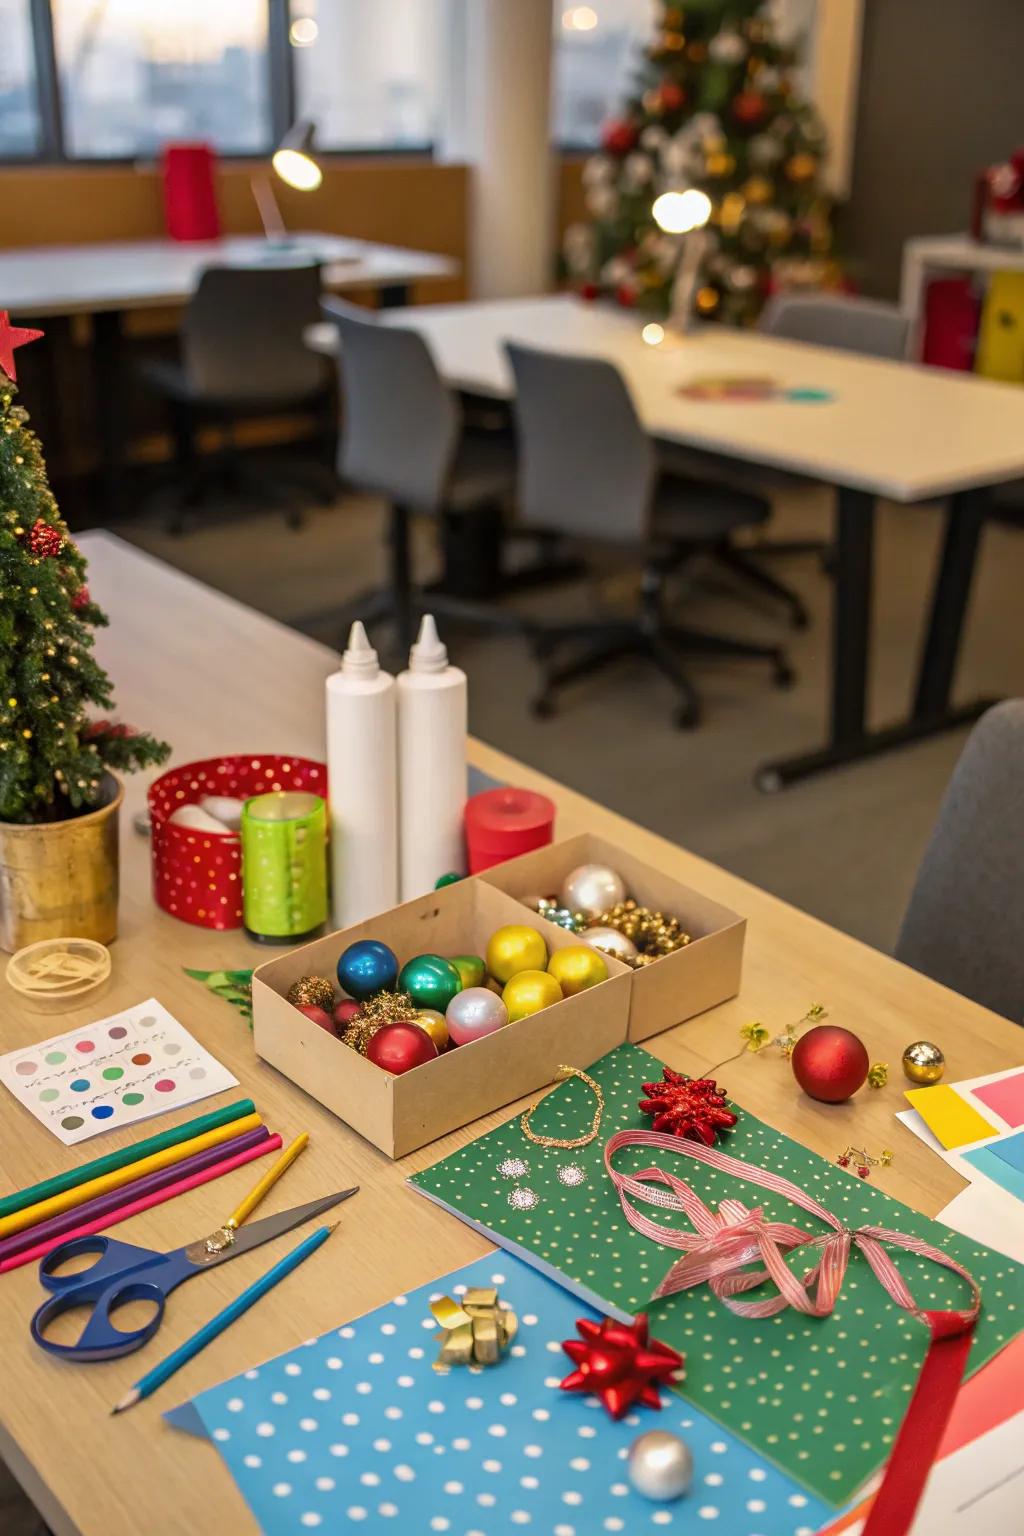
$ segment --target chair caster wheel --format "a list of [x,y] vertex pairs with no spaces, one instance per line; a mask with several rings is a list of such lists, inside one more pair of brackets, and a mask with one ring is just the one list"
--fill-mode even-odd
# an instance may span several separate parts
[[780,659],[775,663],[774,682],[779,689],[789,689],[796,683],[796,672],[788,662]]
[[286,525],[290,531],[298,531],[303,528],[305,519],[303,513],[296,511],[291,511],[286,514]]
[[790,622],[791,628],[795,631],[804,631],[809,628],[810,622],[810,618],[806,609],[802,606],[795,606],[791,609]]
[[762,793],[767,794],[778,793],[783,789],[783,782],[777,771],[770,769],[758,770],[755,776],[755,786]]
[[673,716],[673,724],[676,729],[687,731],[696,729],[700,721],[700,712],[698,707],[693,703],[679,706]]
[[555,713],[555,705],[551,699],[543,695],[531,701],[530,712],[536,719],[551,719]]

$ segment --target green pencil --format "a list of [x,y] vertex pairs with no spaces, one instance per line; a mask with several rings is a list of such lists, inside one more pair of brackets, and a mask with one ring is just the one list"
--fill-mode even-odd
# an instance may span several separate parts
[[131,1146],[115,1151],[76,1168],[54,1176],[35,1185],[0,1199],[0,1218],[20,1211],[30,1205],[76,1187],[89,1180],[119,1169],[159,1151],[253,1113],[254,1105],[250,1099],[245,1099],[171,1128]]

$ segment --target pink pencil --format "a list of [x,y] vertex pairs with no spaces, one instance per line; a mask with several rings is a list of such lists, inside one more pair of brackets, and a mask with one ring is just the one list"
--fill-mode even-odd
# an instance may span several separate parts
[[282,1146],[282,1137],[278,1134],[273,1134],[257,1145],[149,1195],[126,1204],[115,1211],[0,1262],[0,1273],[4,1273],[46,1256],[52,1250],[73,1239],[94,1234],[223,1175]]

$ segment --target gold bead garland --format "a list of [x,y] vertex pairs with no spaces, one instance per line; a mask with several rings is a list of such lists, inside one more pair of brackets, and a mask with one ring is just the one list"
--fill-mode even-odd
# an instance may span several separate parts
[[596,1104],[590,1129],[580,1137],[567,1139],[540,1135],[532,1130],[529,1122],[538,1105],[535,1104],[522,1114],[520,1122],[522,1132],[528,1140],[539,1146],[563,1149],[572,1149],[586,1145],[595,1139],[598,1133],[604,1108],[604,1094],[599,1084],[584,1070],[570,1066],[560,1065],[556,1071],[554,1082],[559,1083],[575,1076],[588,1086],[596,1096]]
[[386,1024],[414,1019],[416,1007],[411,996],[403,992],[381,991],[363,1002],[358,1013],[342,1031],[339,1037],[342,1042],[365,1056],[370,1039]]
[[606,910],[596,921],[596,925],[614,928],[632,941],[640,952],[633,962],[635,968],[649,964],[655,959],[679,950],[691,942],[691,936],[683,930],[678,919],[666,916],[660,911],[651,909],[629,898]]

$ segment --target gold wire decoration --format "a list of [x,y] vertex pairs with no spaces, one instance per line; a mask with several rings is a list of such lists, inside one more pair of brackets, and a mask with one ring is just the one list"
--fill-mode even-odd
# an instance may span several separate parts
[[533,1131],[530,1125],[531,1118],[538,1105],[533,1105],[522,1114],[520,1123],[523,1134],[532,1142],[540,1146],[564,1149],[571,1149],[587,1145],[597,1137],[604,1108],[604,1096],[601,1087],[589,1074],[581,1069],[559,1064],[553,1082],[558,1083],[576,1077],[588,1086],[596,1096],[596,1104],[590,1128],[585,1134],[575,1138],[563,1138],[544,1136]]

